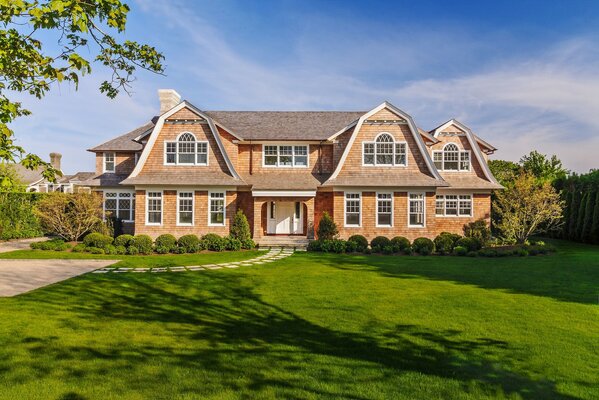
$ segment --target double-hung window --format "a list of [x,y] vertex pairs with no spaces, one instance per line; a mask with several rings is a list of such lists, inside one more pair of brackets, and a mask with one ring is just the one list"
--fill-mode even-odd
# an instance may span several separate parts
[[178,192],[178,210],[177,225],[193,225],[194,209],[194,192],[193,191],[189,192]]
[[382,133],[377,136],[374,142],[363,142],[363,165],[398,166],[407,166],[407,144],[404,142],[395,142],[392,136],[387,133]]
[[214,226],[225,226],[225,192],[209,192],[209,225]]
[[127,222],[131,222],[135,220],[135,194],[128,192],[104,192],[104,217],[115,217]]
[[449,143],[444,146],[443,150],[439,150],[433,151],[433,160],[435,165],[438,170],[447,171],[470,171],[470,152],[466,150],[460,150],[456,144],[452,143]]
[[103,153],[103,172],[108,173],[114,173],[115,171],[116,157],[114,152],[107,152]]
[[149,225],[162,225],[162,192],[158,191],[148,191],[146,197],[146,211],[147,209],[146,224]]
[[208,143],[205,141],[197,141],[195,136],[188,132],[180,134],[176,141],[165,141],[165,164],[170,165],[208,165]]
[[377,226],[384,227],[390,227],[394,224],[392,223],[393,211],[393,197],[392,193],[377,193],[377,216],[376,214],[377,222]]
[[308,145],[263,145],[263,165],[267,167],[308,167]]
[[436,195],[436,216],[472,216],[472,195]]
[[361,222],[361,193],[345,193],[345,226],[360,226]]
[[408,224],[411,227],[425,227],[425,197],[424,193],[409,193],[408,216],[409,219]]

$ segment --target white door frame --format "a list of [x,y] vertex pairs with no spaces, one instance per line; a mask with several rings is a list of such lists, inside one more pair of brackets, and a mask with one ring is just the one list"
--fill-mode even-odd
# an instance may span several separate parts
[[[267,202],[267,234],[272,235],[272,234],[287,235],[295,234],[298,235],[304,234],[303,229],[303,221],[304,215],[303,206],[303,202],[281,201],[272,200]],[[296,203],[299,203],[299,218],[296,218]],[[288,219],[288,224],[286,227],[283,221]],[[282,216],[281,212],[287,214]]]

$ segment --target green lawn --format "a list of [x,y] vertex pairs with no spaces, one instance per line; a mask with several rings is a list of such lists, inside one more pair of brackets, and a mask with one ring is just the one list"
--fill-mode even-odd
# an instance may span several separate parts
[[60,252],[53,251],[31,250],[19,250],[5,253],[0,253],[0,259],[97,259],[120,260],[112,266],[119,267],[163,267],[186,266],[215,263],[234,262],[254,258],[267,252],[255,250],[250,251],[228,252],[206,252],[198,254],[173,254],[145,256],[139,255],[135,256],[121,255],[96,255],[88,253]]
[[0,299],[0,398],[29,399],[269,399],[338,398],[361,399],[481,399],[490,398],[529,399],[599,399],[599,247],[558,243],[559,252],[551,256],[494,259],[443,257],[344,256],[302,253],[271,264],[214,271],[160,274],[89,274],[13,298]]

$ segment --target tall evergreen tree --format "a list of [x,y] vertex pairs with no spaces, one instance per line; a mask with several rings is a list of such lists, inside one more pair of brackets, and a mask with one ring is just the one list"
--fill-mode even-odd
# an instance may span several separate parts
[[593,219],[593,214],[596,196],[596,191],[591,191],[587,195],[586,203],[584,209],[584,217],[581,234],[581,241],[588,243],[592,242],[591,241],[591,234]]
[[580,201],[581,199],[581,194],[576,184],[574,184],[573,187],[572,195],[571,210],[568,223],[568,231],[567,238],[570,240],[576,240],[576,225],[578,217]]
[[582,240],[582,231],[584,219],[585,214],[586,202],[588,196],[587,192],[583,190],[583,194],[580,201],[579,206],[579,210],[577,216],[576,224],[575,233],[574,239],[579,241]]
[[593,214],[593,220],[591,230],[591,239],[592,243],[597,244],[599,244],[599,190],[596,194],[596,196]]

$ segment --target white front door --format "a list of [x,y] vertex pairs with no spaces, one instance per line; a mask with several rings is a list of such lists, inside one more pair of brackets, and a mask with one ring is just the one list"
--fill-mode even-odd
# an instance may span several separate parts
[[267,203],[267,233],[272,234],[281,234],[285,235],[294,234],[302,234],[303,227],[302,210],[302,206],[301,202],[282,202],[275,201]]

